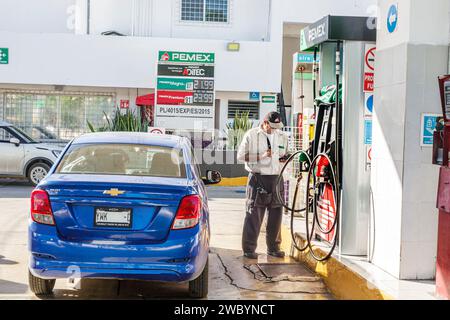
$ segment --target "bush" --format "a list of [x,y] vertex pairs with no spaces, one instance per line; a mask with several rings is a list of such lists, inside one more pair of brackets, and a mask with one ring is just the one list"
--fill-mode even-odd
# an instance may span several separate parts
[[253,122],[249,118],[249,112],[241,112],[243,113],[236,112],[235,118],[231,124],[227,124],[227,137],[228,135],[227,148],[230,150],[237,150],[240,145],[246,132],[253,127]]
[[123,114],[118,107],[113,114],[112,119],[104,112],[106,122],[103,127],[95,129],[91,123],[87,120],[87,124],[91,132],[147,132],[148,128],[148,122],[146,121],[142,122],[140,118],[134,112],[129,109]]

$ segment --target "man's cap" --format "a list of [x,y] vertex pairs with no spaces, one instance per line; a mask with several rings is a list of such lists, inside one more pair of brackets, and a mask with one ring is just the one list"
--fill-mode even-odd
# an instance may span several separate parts
[[267,121],[272,129],[282,129],[284,126],[283,122],[282,124],[281,115],[277,112],[269,112],[264,119],[264,121]]

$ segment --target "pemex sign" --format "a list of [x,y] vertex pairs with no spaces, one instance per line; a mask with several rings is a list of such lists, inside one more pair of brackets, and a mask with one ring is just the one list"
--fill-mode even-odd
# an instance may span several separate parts
[[170,129],[183,129],[192,130],[200,127],[204,130],[214,130],[215,106],[215,53],[199,52],[184,52],[166,51],[160,50],[158,54],[157,81],[156,92],[155,121],[155,126]]
[[206,53],[184,52],[160,51],[159,54],[159,62],[167,62],[188,63],[215,64],[215,53]]

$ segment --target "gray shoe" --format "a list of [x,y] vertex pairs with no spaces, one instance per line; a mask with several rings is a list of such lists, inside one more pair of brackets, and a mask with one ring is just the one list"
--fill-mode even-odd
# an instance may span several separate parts
[[284,251],[269,251],[268,254],[270,256],[278,258],[284,258],[286,254],[285,253]]
[[254,253],[250,252],[246,252],[248,253],[244,253],[244,257],[248,259],[257,260],[258,258],[258,254],[253,252]]

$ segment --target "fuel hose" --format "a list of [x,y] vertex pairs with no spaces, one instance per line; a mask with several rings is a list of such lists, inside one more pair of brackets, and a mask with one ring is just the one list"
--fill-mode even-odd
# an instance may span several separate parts
[[[305,212],[307,210],[308,200],[305,208],[295,209],[296,204],[300,187],[300,183],[302,179],[302,173],[296,180],[296,186],[295,188],[292,207],[290,207],[283,197],[281,193],[280,187],[284,174],[286,170],[292,162],[298,158],[301,166],[304,161],[301,160],[306,160],[307,164],[307,168],[309,169],[311,161],[307,151],[298,151],[291,155],[284,165],[276,183],[276,190],[275,194],[277,195],[279,201],[288,212],[291,212],[290,225],[290,229],[292,240],[293,245],[298,251],[303,252],[307,250],[309,246],[307,242],[303,247],[298,243],[295,234],[294,227],[295,213]],[[304,156],[304,159],[300,158]]]
[[[291,213],[290,218],[290,231],[294,248],[301,252],[305,252],[308,249],[313,258],[320,262],[328,260],[332,255],[337,245],[338,239],[338,235],[339,217],[340,213],[339,208],[339,197],[337,177],[335,173],[336,172],[329,156],[323,153],[317,155],[312,161],[307,151],[299,151],[290,156],[284,165],[276,183],[276,194],[279,201],[287,211]],[[307,162],[307,168],[308,172],[307,179],[306,192],[307,196],[304,208],[295,209],[299,193],[300,185],[303,178],[302,174],[296,177],[292,208],[290,207],[288,201],[284,200],[282,195],[280,186],[285,172],[289,165],[298,157],[303,157],[304,161],[300,161],[300,166],[303,162]],[[335,218],[332,225],[329,229],[323,228],[320,222],[319,213],[317,209],[319,193],[321,187],[327,184],[331,186],[333,191],[333,196],[335,200]],[[334,235],[329,253],[322,257],[315,253],[312,240],[316,231],[317,228],[323,235],[331,235],[334,231]],[[305,212],[306,236],[305,243],[302,245],[298,242],[294,228],[295,213]],[[329,175],[328,180],[317,179],[316,174],[317,164],[320,159],[326,159],[329,164]],[[310,227],[310,216],[312,221]]]
[[[306,213],[305,217],[306,223],[306,235],[308,248],[310,249],[310,253],[316,261],[321,262],[328,260],[332,255],[338,243],[338,231],[340,216],[340,205],[337,177],[335,173],[336,172],[331,160],[327,154],[321,153],[316,156],[313,160],[308,174],[307,189],[308,197],[310,194],[310,190],[313,190],[314,202],[312,206],[313,210],[313,223],[310,231],[309,225],[310,207],[306,206]],[[335,201],[335,217],[332,226],[327,230],[321,227],[321,225],[317,208],[318,204],[318,192],[320,189],[318,186],[328,184],[332,186],[333,194]],[[316,225],[320,226],[318,228],[321,233],[325,235],[329,235],[334,232],[333,240],[330,242],[331,246],[330,251],[325,256],[321,257],[314,251],[312,240],[315,230]],[[310,187],[312,175],[315,175],[314,170],[316,168],[315,164],[324,157],[329,163],[330,174],[329,181],[316,183],[316,178],[314,178],[314,184],[313,188]]]

